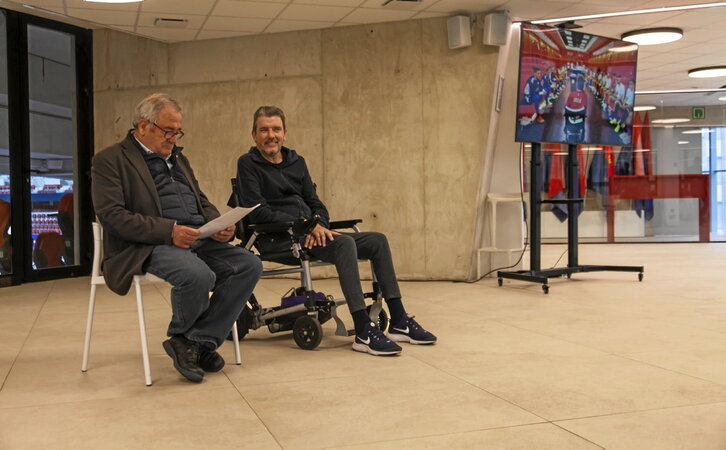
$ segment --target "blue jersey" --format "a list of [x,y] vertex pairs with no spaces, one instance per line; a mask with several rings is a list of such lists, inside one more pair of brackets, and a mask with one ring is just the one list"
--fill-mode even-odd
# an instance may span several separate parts
[[542,82],[533,75],[527,79],[524,89],[524,100],[526,104],[530,104],[538,102],[541,90],[542,90]]

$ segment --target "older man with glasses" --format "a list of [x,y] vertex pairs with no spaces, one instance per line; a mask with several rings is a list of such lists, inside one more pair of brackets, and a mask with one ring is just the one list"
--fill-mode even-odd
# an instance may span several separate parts
[[104,230],[104,276],[110,289],[123,296],[128,292],[134,275],[149,272],[171,283],[172,317],[163,347],[180,373],[190,381],[201,382],[205,372],[215,372],[222,369],[225,360],[215,351],[221,345],[260,277],[262,267],[258,258],[247,250],[229,244],[234,232],[233,226],[200,240],[200,227],[220,215],[201,190],[187,159],[176,144],[183,136],[181,107],[167,94],[153,94],[140,102],[135,109],[133,127],[122,141],[107,148],[95,155],[92,168],[92,190],[94,207]]

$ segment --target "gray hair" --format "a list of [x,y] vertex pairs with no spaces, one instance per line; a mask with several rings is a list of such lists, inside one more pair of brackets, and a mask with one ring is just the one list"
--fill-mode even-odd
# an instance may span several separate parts
[[256,133],[256,120],[260,117],[280,117],[283,127],[286,132],[286,118],[284,113],[279,107],[273,106],[260,106],[255,112],[253,118],[253,124],[252,131]]
[[154,93],[145,98],[138,103],[135,108],[132,124],[134,128],[138,128],[140,120],[145,120],[151,123],[155,123],[161,110],[165,107],[170,107],[180,114],[182,110],[177,101],[172,98],[167,94],[161,93]]

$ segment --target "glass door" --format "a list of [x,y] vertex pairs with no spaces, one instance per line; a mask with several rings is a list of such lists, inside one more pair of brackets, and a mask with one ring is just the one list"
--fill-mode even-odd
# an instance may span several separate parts
[[88,273],[89,262],[91,205],[90,196],[90,159],[92,154],[91,107],[91,31],[11,11],[0,10],[5,27],[0,48],[0,58],[5,58],[6,71],[0,79],[0,156],[0,232],[7,216],[7,226],[0,242],[0,285],[65,277]]
[[710,175],[711,231],[713,240],[724,240],[726,237],[726,128],[722,127],[717,128],[708,128],[704,129],[701,135],[701,143],[703,167],[703,173]]
[[77,180],[76,147],[77,119],[75,57],[75,37],[71,34],[34,25],[27,25],[27,62],[30,168],[30,219],[31,227],[27,242],[32,242],[32,269],[37,271],[59,267],[77,265],[79,257],[77,245],[78,218],[74,188]]
[[7,33],[7,25],[6,14],[0,10],[0,67],[5,68],[0,70],[0,277],[9,276],[13,273],[12,258],[13,249],[11,236],[12,230],[12,208],[10,167],[9,136],[8,91],[8,77]]

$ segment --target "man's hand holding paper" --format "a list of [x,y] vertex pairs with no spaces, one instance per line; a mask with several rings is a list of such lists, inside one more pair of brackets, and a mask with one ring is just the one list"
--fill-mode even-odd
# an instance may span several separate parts
[[[200,235],[200,239],[211,237],[220,242],[226,242],[231,238],[234,231],[234,225],[238,222],[253,210],[259,206],[259,204],[249,208],[237,207],[231,210],[211,221],[199,228]],[[223,238],[223,234],[229,237],[224,241],[222,241],[218,238]],[[214,235],[222,231],[223,233],[215,236]],[[230,232],[229,227],[232,227]]]

